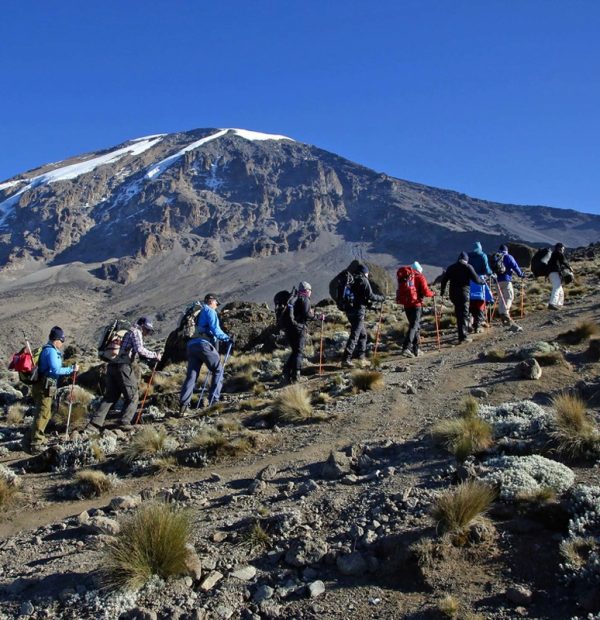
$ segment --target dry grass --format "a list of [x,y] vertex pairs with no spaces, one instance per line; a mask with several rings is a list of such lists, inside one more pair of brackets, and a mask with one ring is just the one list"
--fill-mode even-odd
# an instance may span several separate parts
[[8,426],[17,426],[23,423],[23,419],[24,419],[27,408],[26,406],[18,403],[11,406],[8,411],[5,421]]
[[469,480],[444,493],[435,501],[432,514],[438,528],[443,532],[458,533],[463,531],[472,523],[483,516],[496,496],[496,491],[488,485],[476,480]]
[[555,396],[551,403],[555,413],[553,421],[553,428],[550,434],[555,443],[558,452],[568,457],[582,457],[590,453],[596,453],[600,448],[600,432],[592,416],[588,411],[585,403],[579,396],[566,393]]
[[459,602],[453,595],[447,595],[439,601],[438,605],[438,609],[441,614],[445,617],[455,620],[458,618],[459,612],[461,607]]
[[541,504],[553,501],[556,497],[556,491],[550,487],[543,487],[531,492],[522,493],[517,496],[517,500],[524,503],[528,503]]
[[333,399],[331,395],[326,392],[320,392],[312,396],[314,397],[312,399],[313,404],[318,405],[324,405],[330,403]]
[[580,569],[587,565],[589,557],[592,553],[598,553],[600,550],[600,543],[593,537],[575,537],[563,541],[560,545],[560,552],[565,561],[576,569]]
[[566,364],[566,362],[563,353],[560,351],[553,351],[546,353],[538,353],[533,356],[538,362],[542,366],[548,366]]
[[206,428],[200,430],[193,438],[191,442],[192,447],[205,450],[215,456],[234,456],[248,452],[255,448],[257,443],[257,435],[244,431],[232,433],[214,428]]
[[14,499],[17,491],[16,487],[7,480],[4,477],[0,476],[0,508],[6,508]]
[[557,338],[560,341],[573,345],[579,344],[593,336],[598,336],[600,333],[600,326],[595,321],[589,320],[582,320],[572,329],[566,332],[559,334]]
[[74,480],[72,484],[78,487],[81,495],[86,498],[99,497],[113,490],[114,486],[114,479],[108,476],[104,473],[100,471],[88,470],[77,471]]
[[259,410],[265,407],[268,403],[268,401],[264,399],[246,399],[248,400],[241,401],[238,406],[239,411],[250,411]]
[[477,416],[479,409],[479,402],[475,397],[471,396],[467,396],[464,400],[462,406],[462,413],[463,417],[473,417]]
[[252,391],[254,387],[258,384],[258,379],[254,376],[257,369],[248,368],[234,374],[234,375],[226,380],[225,387],[228,392],[247,392]]
[[177,471],[178,467],[177,459],[173,456],[165,456],[156,458],[151,461],[151,465],[153,468],[155,473],[169,472],[173,472]]
[[[71,408],[71,415],[69,425],[69,429],[79,429],[84,427],[87,422],[89,405],[94,398],[93,394],[81,387],[76,385],[73,389],[73,402]],[[58,408],[53,418],[54,424],[65,429],[69,415],[69,409],[71,394],[70,388],[61,392],[61,396]]]
[[242,534],[242,544],[252,550],[258,549],[262,550],[270,548],[272,545],[272,538],[267,530],[263,528],[259,521],[255,521],[251,527]]
[[168,435],[163,429],[158,430],[150,426],[147,426],[138,431],[125,451],[124,457],[127,462],[131,462],[137,459],[161,455],[166,451]]
[[383,375],[381,372],[373,370],[357,370],[352,372],[351,379],[354,387],[357,391],[382,390],[385,385]]
[[485,359],[492,362],[497,362],[506,360],[507,355],[506,351],[501,349],[492,349],[484,352]]
[[184,574],[186,570],[186,562],[189,552],[186,546],[190,537],[191,521],[187,512],[178,511],[167,504],[157,503],[140,507],[123,525],[115,540],[107,546],[104,564],[102,571],[106,585],[111,589],[138,590],[154,575],[164,579]]
[[298,384],[293,384],[283,389],[274,400],[270,410],[270,415],[276,422],[289,423],[303,423],[312,421],[320,418],[314,412],[312,407],[310,394],[304,387]]
[[469,456],[480,452],[490,447],[493,442],[491,425],[476,415],[464,415],[460,417],[441,421],[433,427],[432,434],[435,441],[456,456],[458,460],[462,462]]

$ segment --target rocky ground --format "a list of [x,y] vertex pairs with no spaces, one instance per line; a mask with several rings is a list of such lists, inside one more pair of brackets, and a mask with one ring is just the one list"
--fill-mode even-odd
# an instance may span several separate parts
[[[457,347],[449,313],[443,314],[441,346],[438,351],[432,313],[426,316],[422,358],[401,358],[397,343],[404,326],[401,309],[388,303],[371,385],[359,390],[360,375],[337,366],[346,328],[332,307],[326,307],[324,372],[318,370],[318,323],[303,384],[312,401],[312,415],[298,424],[277,418],[282,352],[236,354],[229,367],[224,404],[184,420],[173,417],[183,366],[170,366],[158,375],[140,425],[129,432],[116,429],[86,440],[77,430],[64,439],[64,401],[55,430],[55,440],[44,455],[30,459],[19,443],[30,418],[31,406],[16,376],[3,369],[0,383],[5,415],[0,421],[0,476],[13,491],[3,504],[0,520],[0,617],[65,618],[482,618],[599,618],[600,453],[596,444],[575,460],[554,450],[552,397],[568,389],[584,396],[597,425],[599,400],[597,343],[594,337],[572,344],[563,335],[583,320],[593,323],[599,319],[598,264],[583,252],[574,263],[579,280],[567,290],[567,304],[561,313],[546,310],[547,284],[529,281],[522,319],[518,297],[514,314],[521,329],[502,327],[498,321],[471,342]],[[154,576],[137,592],[107,589],[102,573],[108,547],[130,517],[143,506],[159,501],[187,510],[192,521],[189,566],[184,575],[164,581]],[[493,484],[498,494],[484,519],[476,520],[458,535],[446,534],[431,514],[438,498],[462,480],[474,478]],[[489,423],[494,436],[489,445],[460,460],[432,439],[435,424],[458,416],[468,395],[478,399],[478,415]],[[84,470],[104,473],[109,481],[103,494],[94,497],[74,476]],[[89,385],[77,392],[76,427],[97,397]],[[586,539],[586,552],[569,561],[564,551],[569,543]],[[370,316],[370,333],[376,334],[376,312]],[[218,433],[222,441],[218,447],[206,439]]]

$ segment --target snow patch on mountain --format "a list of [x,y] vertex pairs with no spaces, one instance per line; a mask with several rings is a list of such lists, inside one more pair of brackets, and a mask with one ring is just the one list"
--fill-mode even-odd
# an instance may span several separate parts
[[19,184],[20,183],[25,181],[22,180],[18,180],[14,181],[10,181],[3,183],[0,184],[0,191],[2,191]]

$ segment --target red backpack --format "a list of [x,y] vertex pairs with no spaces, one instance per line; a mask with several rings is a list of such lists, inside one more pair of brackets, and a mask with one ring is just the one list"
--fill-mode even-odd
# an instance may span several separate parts
[[397,303],[406,307],[413,307],[418,303],[419,299],[415,283],[415,271],[410,267],[406,266],[404,267],[400,267],[397,272],[397,279],[398,287],[396,295],[396,301]]

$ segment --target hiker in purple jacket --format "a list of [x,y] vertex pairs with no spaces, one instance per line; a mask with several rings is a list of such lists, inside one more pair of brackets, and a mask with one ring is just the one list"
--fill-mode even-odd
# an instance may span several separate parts
[[498,251],[504,255],[502,261],[505,271],[496,275],[500,293],[498,302],[499,316],[504,325],[511,325],[513,322],[510,316],[510,311],[514,298],[514,290],[512,282],[512,275],[515,274],[524,279],[525,275],[521,270],[513,256],[509,254],[507,245],[501,245]]

